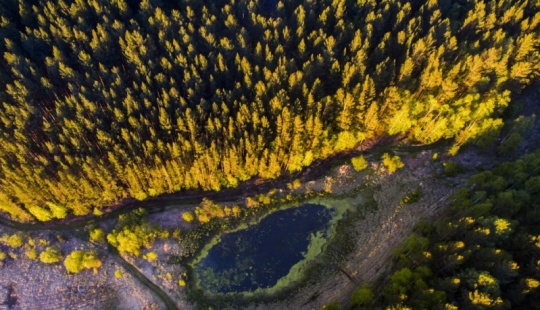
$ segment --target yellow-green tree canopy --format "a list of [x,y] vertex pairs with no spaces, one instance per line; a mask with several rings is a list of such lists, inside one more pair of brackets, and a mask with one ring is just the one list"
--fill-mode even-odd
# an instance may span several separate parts
[[56,247],[47,247],[44,251],[40,253],[39,257],[40,261],[46,264],[53,264],[59,262],[62,258],[62,254],[60,250]]
[[112,232],[107,235],[107,240],[112,246],[117,247],[121,254],[128,254],[137,257],[139,257],[143,248],[149,248],[157,238],[168,238],[168,232],[160,228],[159,226],[150,224],[147,219],[147,212],[143,209],[138,209],[120,216],[117,226]]
[[101,267],[102,263],[99,259],[97,252],[93,250],[75,250],[66,257],[64,261],[64,265],[66,269],[69,273],[78,273],[85,269],[92,269],[96,270],[97,268]]
[[[103,208],[129,198],[141,199],[187,189],[217,190],[235,186],[253,177],[274,178],[286,172],[293,173],[317,160],[351,149],[367,140],[395,134],[417,143],[431,143],[443,139],[453,139],[452,155],[468,142],[485,146],[495,142],[504,125],[503,112],[510,105],[512,96],[540,77],[540,6],[533,0],[499,1],[417,1],[393,0],[369,1],[300,0],[270,1],[260,6],[256,0],[225,0],[210,4],[189,0],[167,1],[145,1],[140,5],[131,5],[131,1],[98,1],[4,0],[0,6],[0,145],[0,213],[20,221],[46,221],[101,212]],[[500,151],[512,150],[520,139],[510,134]]]

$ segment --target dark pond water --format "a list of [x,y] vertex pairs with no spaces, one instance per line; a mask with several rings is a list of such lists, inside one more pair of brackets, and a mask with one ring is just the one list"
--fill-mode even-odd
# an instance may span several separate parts
[[223,235],[220,242],[213,246],[206,257],[201,260],[196,268],[202,288],[214,292],[225,293],[232,292],[253,291],[259,288],[266,288],[274,286],[278,280],[288,274],[292,266],[303,259],[309,244],[311,235],[321,231],[325,237],[332,214],[332,210],[321,205],[305,204],[298,207],[274,212],[263,219],[258,224],[245,229]]

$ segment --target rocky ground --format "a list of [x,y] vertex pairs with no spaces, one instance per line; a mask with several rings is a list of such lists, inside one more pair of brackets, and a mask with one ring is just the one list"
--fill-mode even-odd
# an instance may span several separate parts
[[152,261],[148,261],[142,258],[136,259],[130,257],[126,259],[149,279],[160,288],[175,301],[179,309],[192,309],[195,307],[188,302],[187,303],[186,287],[180,285],[179,281],[185,278],[184,273],[185,271],[181,265],[169,261],[170,255],[178,255],[182,250],[179,246],[178,242],[173,240],[158,240],[150,250],[154,252],[158,255],[157,259]]
[[[76,275],[68,274],[62,262],[51,265],[46,265],[37,260],[28,259],[24,254],[25,246],[15,249],[2,246],[2,250],[9,254],[0,270],[0,309],[124,309],[128,310],[137,309],[163,309],[161,301],[122,268],[113,257],[100,252],[100,256],[103,264],[96,272],[87,269]],[[72,237],[59,242],[57,237],[64,238],[60,234],[49,232],[33,232],[25,234],[25,239],[42,240],[54,244],[61,244],[62,252],[66,254],[75,249],[90,249],[93,247],[87,243]],[[13,234],[15,231],[0,227],[0,234]],[[122,272],[123,276],[117,279],[114,275],[117,270]]]

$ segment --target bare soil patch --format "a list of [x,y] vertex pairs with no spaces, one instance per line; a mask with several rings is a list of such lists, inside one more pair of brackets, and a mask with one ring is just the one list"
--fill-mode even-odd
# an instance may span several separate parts
[[[14,259],[9,257],[0,268],[0,303],[7,299],[9,292],[16,301],[7,309],[124,309],[128,310],[137,309],[164,309],[161,301],[116,263],[113,257],[100,252],[103,265],[95,273],[91,270],[85,270],[78,274],[68,274],[63,265],[62,261],[53,265],[46,265],[37,260],[30,260],[24,255],[24,246],[17,249],[9,249],[3,247],[4,251],[18,256]],[[75,249],[88,249],[92,246],[74,237],[61,242],[56,240],[57,234],[49,232],[33,232],[29,234],[34,240],[41,239],[59,245],[63,254],[68,254]],[[0,226],[0,235],[5,233],[12,234],[16,232]],[[116,279],[114,275],[116,270],[120,270],[123,274],[121,278]]]

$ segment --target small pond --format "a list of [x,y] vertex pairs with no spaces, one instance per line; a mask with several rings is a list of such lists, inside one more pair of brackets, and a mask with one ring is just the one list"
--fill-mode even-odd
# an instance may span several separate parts
[[195,269],[201,288],[214,293],[247,292],[274,286],[280,278],[287,276],[293,266],[303,260],[312,240],[322,237],[326,239],[330,222],[334,210],[321,205],[311,204],[304,204],[298,207],[277,211],[265,217],[257,224],[244,229],[222,235],[216,244],[211,247],[206,256],[196,264]]

